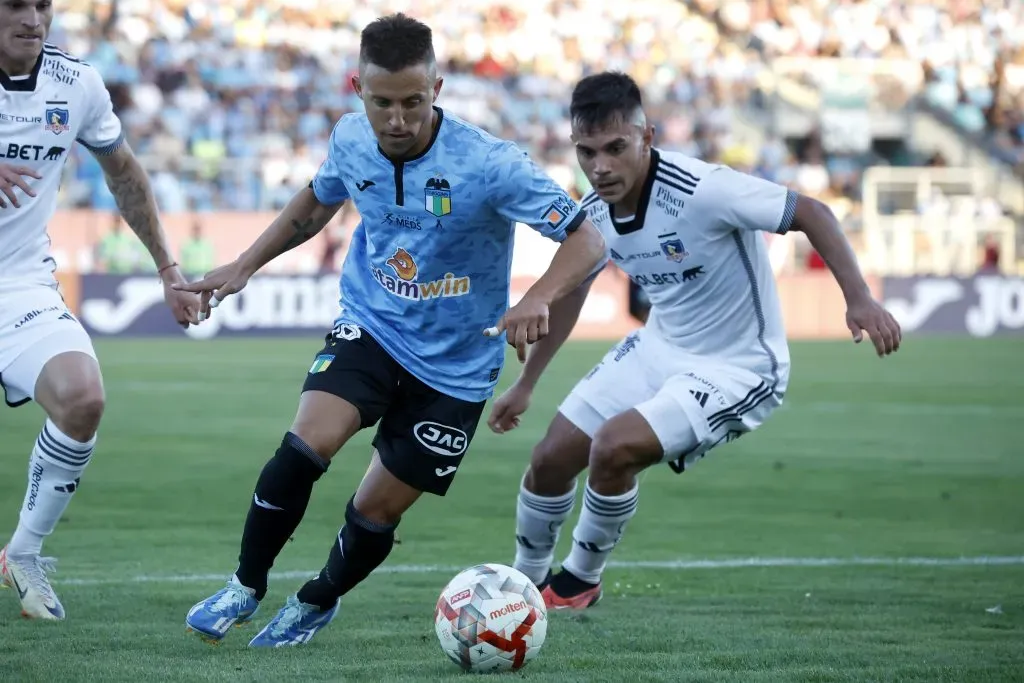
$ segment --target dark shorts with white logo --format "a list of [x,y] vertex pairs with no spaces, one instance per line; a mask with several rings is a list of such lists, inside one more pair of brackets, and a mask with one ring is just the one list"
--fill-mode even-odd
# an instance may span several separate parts
[[326,336],[325,345],[316,356],[303,385],[303,391],[316,390],[336,395],[354,405],[360,412],[363,429],[379,423],[373,443],[385,467],[400,480],[418,490],[442,496],[446,494],[474,435],[486,402],[468,402],[449,396],[430,387],[408,372],[365,330],[352,325],[340,325]]

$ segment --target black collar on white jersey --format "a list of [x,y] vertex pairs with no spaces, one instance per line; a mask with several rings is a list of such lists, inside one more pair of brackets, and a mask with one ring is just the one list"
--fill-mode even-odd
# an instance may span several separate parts
[[418,160],[425,156],[432,148],[437,138],[443,122],[444,116],[444,112],[440,107],[434,106],[433,108],[437,115],[437,121],[427,146],[419,153],[412,157],[397,159],[393,159],[386,154],[379,144],[377,146],[378,152],[396,166]]
[[0,68],[0,85],[5,90],[10,92],[12,91],[31,92],[35,90],[44,55],[41,52],[36,62],[27,78],[21,78],[13,79]]
[[613,227],[618,235],[624,235],[639,231],[644,227],[644,223],[660,157],[658,150],[652,147],[650,154],[650,165],[641,192],[634,215],[629,221],[619,221],[615,218],[614,205],[609,205],[609,214]]

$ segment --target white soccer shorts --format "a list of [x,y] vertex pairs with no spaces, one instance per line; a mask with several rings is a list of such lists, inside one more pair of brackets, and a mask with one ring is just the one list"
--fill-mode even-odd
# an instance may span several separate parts
[[757,428],[781,403],[781,394],[788,380],[788,369],[781,374],[778,382],[724,361],[691,355],[667,343],[645,327],[626,337],[608,352],[600,363],[576,385],[560,406],[559,411],[572,423],[592,438],[606,421],[621,413],[634,408],[644,417],[661,443],[665,460],[678,472],[704,456],[710,450]]
[[17,406],[34,398],[36,382],[46,363],[55,356],[68,352],[80,352],[96,358],[92,343],[86,331],[68,309],[59,291],[45,285],[31,285],[23,288],[0,290],[0,385],[4,390],[8,406]]

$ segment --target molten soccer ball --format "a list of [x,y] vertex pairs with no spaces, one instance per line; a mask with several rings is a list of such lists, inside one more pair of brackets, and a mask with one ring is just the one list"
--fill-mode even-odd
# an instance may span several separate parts
[[518,670],[538,654],[545,639],[547,626],[547,611],[540,592],[530,579],[514,568],[498,564],[483,564],[466,569],[454,577],[442,591],[435,610],[435,629],[441,646],[446,655],[466,671],[489,672]]

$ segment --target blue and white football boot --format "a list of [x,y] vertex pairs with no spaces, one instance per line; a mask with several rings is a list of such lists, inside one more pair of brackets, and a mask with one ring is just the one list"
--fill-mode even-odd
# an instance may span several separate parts
[[208,598],[194,605],[189,611],[185,620],[188,631],[197,633],[206,643],[217,644],[227,634],[232,627],[241,627],[251,620],[259,608],[259,601],[255,598],[254,591],[245,587],[233,575],[226,586]]
[[331,622],[339,610],[340,598],[329,610],[323,610],[316,606],[300,602],[295,594],[288,597],[285,605],[281,610],[249,643],[249,647],[281,647],[307,644],[319,630]]

